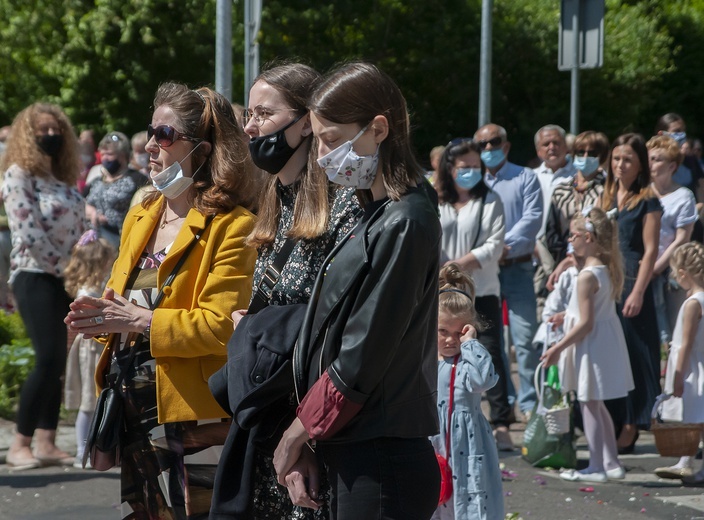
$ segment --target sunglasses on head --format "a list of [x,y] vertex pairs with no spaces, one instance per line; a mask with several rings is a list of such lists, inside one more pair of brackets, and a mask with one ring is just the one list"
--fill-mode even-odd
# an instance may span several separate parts
[[472,142],[472,138],[460,137],[452,139],[447,146],[456,146],[468,142],[466,143],[470,143]]
[[501,137],[497,137],[487,140],[483,140],[475,141],[482,150],[486,149],[487,145],[491,144],[493,148],[495,148],[499,146],[503,143],[503,141]]
[[200,139],[185,135],[168,125],[160,125],[154,128],[150,123],[147,128],[147,136],[149,141],[153,136],[159,147],[166,148],[174,144],[175,141],[180,140],[184,140],[194,142],[199,142]]

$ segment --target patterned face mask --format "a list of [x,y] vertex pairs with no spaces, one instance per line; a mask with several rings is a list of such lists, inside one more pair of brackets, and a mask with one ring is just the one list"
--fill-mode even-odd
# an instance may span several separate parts
[[318,159],[318,163],[324,170],[330,181],[343,186],[369,190],[377,174],[379,146],[373,155],[359,156],[353,149],[353,144],[369,127],[364,127],[353,139],[336,148],[324,156]]

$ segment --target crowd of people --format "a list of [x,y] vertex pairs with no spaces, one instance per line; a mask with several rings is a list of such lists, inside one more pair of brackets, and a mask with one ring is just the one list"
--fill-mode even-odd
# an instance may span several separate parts
[[[536,161],[525,167],[509,161],[511,145],[506,129],[492,122],[431,151],[431,172],[425,172],[412,152],[410,120],[404,96],[390,77],[370,63],[352,61],[322,75],[307,65],[290,63],[269,67],[252,82],[248,106],[238,109],[212,89],[165,82],[157,90],[148,129],[131,137],[113,130],[96,143],[92,131],[77,136],[66,114],[56,105],[36,102],[18,114],[10,128],[2,159],[2,198],[7,218],[0,218],[0,236],[12,241],[1,267],[35,350],[35,367],[22,388],[15,436],[6,463],[17,471],[55,464],[80,466],[97,390],[118,381],[124,400],[124,430],[120,440],[122,518],[300,519],[413,518],[503,519],[504,515],[498,452],[515,450],[508,428],[536,411],[535,373],[539,363],[558,366],[563,390],[577,393],[591,460],[586,470],[561,472],[564,480],[597,482],[626,477],[617,455],[633,452],[666,376],[665,390],[682,401],[667,413],[675,420],[700,423],[704,392],[704,250],[701,246],[704,192],[700,141],[687,138],[682,117],[668,113],[658,121],[651,139],[631,132],[613,139],[591,129],[573,137],[552,123],[535,132]],[[76,458],[55,446],[64,372],[66,407],[78,410]],[[691,456],[657,473],[693,485],[704,485],[704,468],[695,473]],[[509,374],[513,356],[518,366],[517,387]],[[490,405],[488,421],[479,405],[483,394]],[[660,358],[670,352],[665,375]]]

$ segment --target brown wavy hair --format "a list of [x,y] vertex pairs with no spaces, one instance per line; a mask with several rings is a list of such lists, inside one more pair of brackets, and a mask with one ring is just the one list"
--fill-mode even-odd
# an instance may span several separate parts
[[[316,163],[317,147],[313,146],[313,137],[307,137],[301,146],[308,149],[308,158],[307,167],[301,171],[299,185],[293,212],[293,224],[285,235],[294,239],[315,239],[325,232],[328,224],[330,200],[335,189]],[[262,80],[279,92],[289,107],[295,110],[298,115],[306,114],[308,110],[307,106],[309,98],[320,78],[320,74],[309,66],[299,63],[278,64],[264,71],[254,80],[253,85]],[[252,232],[247,240],[247,244],[257,248],[274,243],[279,223],[281,202],[278,191],[278,177],[270,174],[265,183],[259,203],[258,219]]]
[[[372,64],[364,62],[349,62],[338,67],[326,75],[312,96],[309,107],[312,112],[332,122],[340,124],[356,124],[364,128],[378,115],[384,115],[388,122],[388,136],[380,143],[378,172],[383,178],[384,185],[390,199],[397,200],[411,188],[424,181],[424,171],[418,162],[412,150],[410,135],[410,121],[406,100],[395,82],[385,73]],[[357,190],[357,195],[362,205],[371,202],[371,190]]]
[[[193,90],[180,83],[167,82],[160,85],[154,98],[154,109],[167,105],[177,117],[179,132],[211,143],[212,147],[209,153],[202,147],[196,148],[192,155],[193,172],[195,172],[191,204],[195,209],[204,214],[227,213],[239,205],[249,209],[253,209],[256,196],[256,181],[245,174],[245,163],[246,151],[243,136],[243,130],[238,123],[230,102],[222,95],[207,87],[203,87]],[[163,198],[157,190],[148,194],[142,202],[143,207],[148,207]]]
[[13,122],[7,142],[7,147],[0,166],[2,172],[6,171],[10,165],[15,164],[32,175],[38,177],[45,177],[50,173],[45,170],[45,155],[38,146],[35,133],[37,116],[41,114],[48,114],[54,117],[58,123],[63,137],[63,142],[58,154],[51,161],[51,173],[59,180],[71,186],[75,185],[78,174],[82,168],[79,158],[78,149],[78,142],[70,120],[59,106],[50,103],[38,102],[27,107],[17,114]]
[[606,180],[601,200],[601,208],[605,211],[609,211],[615,205],[619,182],[614,176],[611,161],[611,157],[615,148],[619,146],[626,145],[630,146],[638,158],[640,163],[640,170],[636,179],[630,187],[626,202],[626,208],[630,210],[636,206],[642,201],[656,196],[650,187],[650,174],[648,158],[648,153],[645,141],[642,135],[635,133],[629,133],[620,136],[612,143],[610,151],[609,167],[608,167]]

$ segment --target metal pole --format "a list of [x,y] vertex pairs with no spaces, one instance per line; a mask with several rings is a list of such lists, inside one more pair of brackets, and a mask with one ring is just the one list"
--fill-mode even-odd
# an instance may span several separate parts
[[244,81],[244,93],[243,98],[245,108],[248,104],[249,90],[251,86],[252,76],[252,72],[250,69],[250,57],[252,38],[251,15],[252,8],[251,4],[252,0],[245,0],[244,3]]
[[577,5],[572,18],[573,50],[571,77],[571,92],[570,115],[570,132],[576,136],[579,132],[579,96],[580,92],[579,85],[580,49],[580,17],[582,4],[582,0],[577,0]]
[[215,83],[216,91],[223,95],[230,101],[232,100],[232,5],[231,0],[217,0],[216,9],[216,52],[215,59],[216,63],[215,78]]
[[491,118],[491,83],[492,61],[492,16],[493,0],[482,0],[481,27],[480,54],[479,102],[478,119],[478,128],[490,122]]

